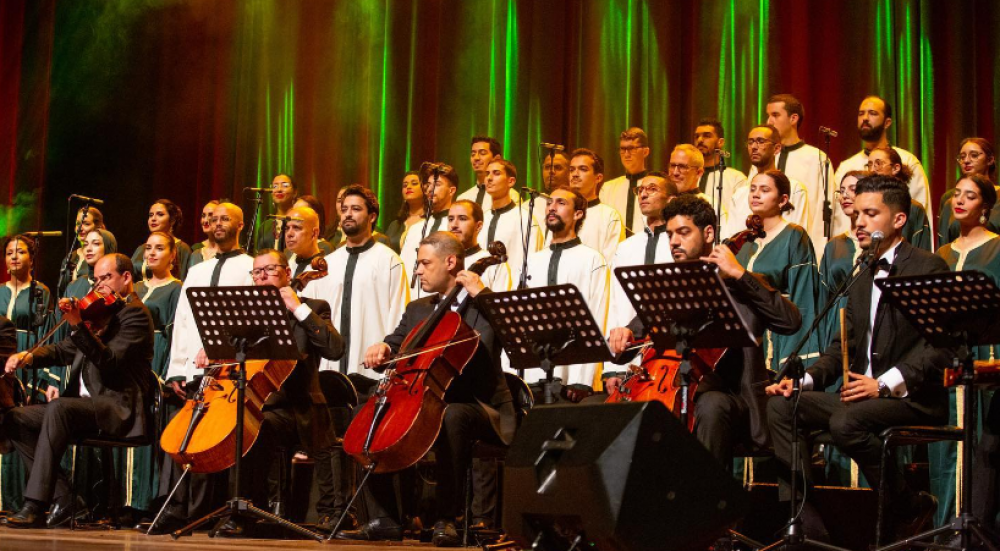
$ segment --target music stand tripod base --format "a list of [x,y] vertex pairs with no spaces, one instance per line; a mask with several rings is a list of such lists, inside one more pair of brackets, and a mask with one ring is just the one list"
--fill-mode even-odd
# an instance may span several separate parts
[[544,404],[552,404],[555,398],[552,392],[554,366],[611,361],[612,356],[604,339],[602,329],[595,320],[588,305],[578,289],[572,283],[554,286],[531,288],[506,292],[481,294],[477,299],[479,307],[500,339],[510,359],[511,367],[520,370],[539,367],[545,371],[544,392]]
[[213,538],[225,523],[234,517],[265,520],[309,539],[322,542],[321,535],[257,507],[241,495],[241,477],[246,387],[246,359],[299,360],[301,356],[289,325],[287,311],[277,289],[273,286],[245,287],[207,287],[191,288],[186,291],[208,358],[235,358],[240,367],[230,374],[235,377],[237,392],[235,459],[232,475],[235,479],[233,486],[233,495],[225,505],[171,534],[174,539],[190,533],[199,527],[213,521],[217,522],[208,535]]

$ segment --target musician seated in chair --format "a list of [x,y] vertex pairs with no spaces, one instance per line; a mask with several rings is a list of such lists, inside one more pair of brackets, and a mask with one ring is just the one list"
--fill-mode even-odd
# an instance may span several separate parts
[[[868,254],[876,230],[884,234],[877,251],[878,261],[849,289],[846,315],[850,377],[837,394],[823,390],[841,380],[843,368],[840,334],[836,335],[820,359],[805,370],[797,406],[794,399],[792,381],[787,378],[769,387],[768,419],[776,457],[787,466],[792,458],[792,414],[797,410],[799,438],[815,430],[828,430],[837,447],[856,461],[872,489],[880,486],[881,431],[896,425],[944,425],[948,418],[948,394],[943,385],[943,369],[949,365],[954,351],[934,348],[926,342],[899,310],[881,300],[881,290],[874,285],[876,278],[948,272],[944,259],[909,244],[902,236],[911,202],[907,187],[891,177],[872,175],[857,181],[854,208],[857,215],[855,230],[861,248]],[[892,504],[888,509],[899,537],[915,534],[936,510],[936,499],[925,492],[916,493],[907,487],[901,472],[885,473]],[[802,509],[803,530],[808,537],[821,540],[828,537],[824,524],[808,498]],[[781,500],[790,500],[788,472],[784,472],[778,489]],[[804,472],[809,484],[808,446],[802,445]]]
[[[124,300],[123,307],[106,320],[84,320],[84,314],[74,299],[61,299],[59,305],[71,331],[62,341],[12,355],[7,360],[5,369],[8,374],[21,367],[40,368],[59,365],[71,365],[66,391],[59,398],[51,391],[49,403],[16,408],[6,414],[3,421],[3,430],[25,462],[29,473],[23,509],[7,519],[7,525],[14,527],[55,527],[69,520],[82,505],[80,498],[74,504],[66,475],[58,467],[63,454],[72,441],[90,437],[136,438],[146,433],[148,405],[157,389],[150,387],[154,332],[151,315],[133,290],[133,265],[129,258],[121,254],[110,254],[101,258],[94,267],[95,290],[102,295],[117,294]],[[52,506],[47,518],[44,513]]]
[[[480,341],[476,353],[448,388],[444,398],[447,403],[442,426],[435,444],[438,520],[434,526],[432,541],[435,545],[445,547],[457,546],[461,543],[455,527],[455,521],[464,502],[465,478],[471,459],[471,442],[478,440],[507,445],[511,440],[516,422],[511,397],[499,361],[501,346],[485,317],[477,307],[475,299],[479,294],[490,292],[475,273],[464,269],[464,249],[460,241],[449,232],[434,232],[419,243],[417,272],[423,292],[433,294],[409,303],[396,330],[382,342],[369,347],[365,356],[366,366],[379,366],[399,350],[406,336],[439,307],[450,308],[460,314],[468,326],[478,332]],[[390,475],[372,475],[365,487],[365,496],[371,520],[359,530],[341,530],[335,536],[339,539],[364,540],[402,540],[402,531]],[[462,286],[454,304],[442,305],[440,300],[458,285]]]
[[[319,365],[322,357],[335,362],[344,354],[344,341],[331,323],[331,308],[325,300],[301,298],[290,285],[292,273],[286,256],[274,249],[263,249],[255,257],[251,273],[255,286],[271,285],[278,288],[285,305],[299,351],[305,355],[278,390],[270,395],[264,405],[263,418],[257,440],[245,456],[242,465],[240,488],[256,507],[264,508],[277,489],[266,484],[268,471],[280,448],[285,450],[289,461],[293,451],[301,447],[308,453],[331,449],[335,443],[331,415],[319,382]],[[170,504],[152,533],[166,533],[183,527],[190,521],[181,513],[187,509],[177,504]],[[224,536],[241,536],[246,528],[238,517],[234,517],[218,533]],[[198,367],[208,367],[209,360],[202,349],[195,360]]]
[[[716,265],[738,308],[758,342],[758,346],[727,349],[715,368],[699,380],[693,406],[695,435],[726,469],[732,469],[734,445],[743,444],[749,448],[766,448],[769,442],[765,415],[766,397],[763,390],[769,376],[765,367],[763,351],[759,344],[766,329],[781,334],[792,334],[801,326],[801,316],[796,306],[765,282],[763,278],[743,269],[728,246],[716,244],[715,226],[716,216],[712,205],[697,196],[683,195],[668,203],[663,210],[672,257],[676,262],[700,259]],[[643,332],[642,323],[637,316],[627,327],[612,329],[608,342],[613,353],[621,353],[627,343]],[[621,381],[608,379],[609,386],[618,387]]]

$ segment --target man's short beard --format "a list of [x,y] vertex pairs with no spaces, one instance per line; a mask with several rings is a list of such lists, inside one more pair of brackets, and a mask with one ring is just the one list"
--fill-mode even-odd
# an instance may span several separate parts
[[558,218],[554,221],[546,220],[546,225],[547,229],[553,232],[563,232],[566,228],[566,223],[561,219]]
[[342,230],[345,235],[349,237],[353,237],[361,233],[361,224],[355,223],[353,227],[349,227],[342,224]]
[[859,128],[859,133],[861,138],[866,141],[875,142],[880,140],[885,130],[884,124],[879,126],[873,126],[869,128]]

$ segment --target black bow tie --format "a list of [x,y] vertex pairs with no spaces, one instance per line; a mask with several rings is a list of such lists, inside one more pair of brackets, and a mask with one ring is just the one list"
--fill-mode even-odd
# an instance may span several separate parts
[[878,260],[875,264],[873,269],[873,273],[878,273],[879,271],[883,271],[890,272],[892,265],[887,259],[883,257]]

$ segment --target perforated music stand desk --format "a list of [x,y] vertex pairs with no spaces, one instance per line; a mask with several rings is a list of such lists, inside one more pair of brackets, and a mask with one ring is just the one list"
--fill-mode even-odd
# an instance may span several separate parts
[[620,267],[613,270],[643,324],[646,332],[660,349],[675,348],[679,337],[685,337],[689,347],[715,348],[726,347],[750,347],[756,345],[756,341],[741,314],[735,307],[731,294],[714,265],[698,260],[673,263]]
[[682,360],[680,366],[680,408],[677,414],[686,426],[689,418],[688,390],[691,368],[688,355],[693,347],[710,348],[741,347],[756,346],[756,341],[740,313],[734,306],[732,297],[714,265],[698,260],[665,264],[632,266],[616,268],[614,272],[643,324],[647,335],[658,350],[675,349]]
[[[957,349],[952,367],[961,367],[961,385],[964,389],[962,467],[965,473],[973,473],[973,452],[976,436],[977,398],[972,346],[1000,343],[1000,290],[989,277],[979,271],[963,271],[891,277],[874,281],[881,290],[881,299],[896,307],[926,340],[934,347]],[[967,549],[972,546],[972,535],[977,536],[989,549],[998,549],[991,542],[988,528],[972,511],[972,476],[963,476],[960,504],[955,517],[947,524],[879,549],[890,550],[909,548],[914,542],[929,541],[940,535],[955,532],[960,535],[960,548]]]
[[214,535],[230,517],[239,516],[268,520],[308,538],[320,541],[322,536],[257,507],[241,495],[240,475],[244,434],[243,423],[245,413],[246,359],[284,360],[302,360],[288,319],[287,310],[277,288],[270,286],[242,286],[238,287],[203,287],[189,288],[186,292],[207,357],[214,359],[233,358],[239,363],[239,369],[229,375],[236,381],[237,395],[236,435],[233,495],[227,504],[172,534],[175,539],[210,521],[218,521],[210,534]]
[[544,404],[553,404],[552,387],[554,366],[610,361],[612,356],[603,335],[603,331],[596,322],[586,302],[575,285],[569,284],[479,295],[477,299],[478,305],[499,337],[510,359],[512,367],[519,369],[542,368],[546,374],[544,386]]

